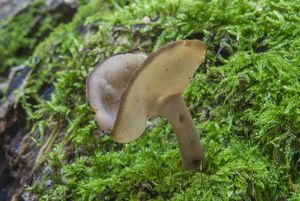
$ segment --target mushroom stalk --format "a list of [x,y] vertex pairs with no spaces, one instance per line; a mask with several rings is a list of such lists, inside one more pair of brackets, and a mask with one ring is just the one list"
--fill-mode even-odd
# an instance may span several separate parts
[[178,142],[182,160],[183,166],[185,168],[194,171],[203,167],[205,158],[203,150],[196,133],[196,130],[194,126],[192,118],[186,106],[181,94],[177,94],[168,97],[161,101],[161,105],[159,110],[159,114],[167,119],[171,123],[176,134],[176,137]]

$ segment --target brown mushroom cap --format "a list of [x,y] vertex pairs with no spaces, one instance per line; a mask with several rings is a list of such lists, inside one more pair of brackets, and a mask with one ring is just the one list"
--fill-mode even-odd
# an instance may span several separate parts
[[[111,120],[117,120],[113,123],[110,123],[113,127],[111,134],[112,139],[117,142],[125,143],[133,140],[140,136],[145,130],[147,121],[150,117],[160,115],[160,106],[163,104],[164,100],[171,96],[182,93],[189,83],[198,67],[204,60],[206,50],[206,46],[198,40],[183,40],[170,43],[151,54],[137,70],[134,75],[130,80],[125,91],[122,95],[120,106],[118,111],[114,110]],[[116,112],[118,117],[115,119]]]
[[122,95],[128,82],[133,75],[134,71],[144,62],[147,57],[146,53],[134,52],[128,52],[130,53],[118,54],[108,58],[98,65],[95,68],[89,75],[87,79],[87,99],[91,108],[95,113],[95,120],[103,133],[110,133],[114,125],[119,107],[121,100]]

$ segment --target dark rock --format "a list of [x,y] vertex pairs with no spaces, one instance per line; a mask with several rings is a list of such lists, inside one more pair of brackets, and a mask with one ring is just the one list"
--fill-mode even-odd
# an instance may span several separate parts
[[55,89],[54,85],[50,85],[48,86],[47,86],[43,89],[41,93],[41,97],[45,100],[51,100],[51,95],[53,91],[54,93]]
[[25,66],[21,65],[22,66],[19,66],[11,68],[11,72],[9,76],[10,82],[6,96],[8,97],[11,96],[12,92],[22,86],[23,83],[24,85],[25,79],[30,71],[30,68],[29,68]]

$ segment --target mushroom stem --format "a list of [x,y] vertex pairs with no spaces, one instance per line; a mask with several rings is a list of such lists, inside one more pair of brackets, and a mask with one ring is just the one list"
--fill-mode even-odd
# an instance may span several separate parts
[[192,118],[186,106],[181,94],[177,94],[175,95],[169,96],[163,100],[159,110],[159,114],[167,119],[171,123],[176,134],[176,137],[179,145],[183,166],[186,169],[190,170],[195,171],[199,169],[202,170],[204,163],[205,158],[203,150],[196,133],[196,130],[194,126]]

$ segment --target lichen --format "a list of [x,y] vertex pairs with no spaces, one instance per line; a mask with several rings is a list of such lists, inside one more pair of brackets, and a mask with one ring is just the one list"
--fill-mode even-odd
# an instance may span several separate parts
[[[295,1],[288,2],[267,0],[247,1],[230,1],[152,0],[109,1],[93,0],[86,5],[82,5],[72,21],[56,28],[47,38],[36,47],[33,54],[25,61],[33,70],[21,102],[26,110],[29,122],[33,129],[39,129],[41,133],[55,122],[61,122],[60,136],[45,162],[46,170],[42,182],[35,182],[27,190],[33,194],[37,194],[41,200],[285,200],[297,200],[299,196],[300,164],[299,117],[300,105],[298,100],[300,93],[300,31],[299,2]],[[96,64],[111,54],[137,47],[149,52],[170,41],[188,38],[201,39],[208,47],[207,58],[184,95],[190,109],[205,149],[208,164],[205,172],[191,173],[184,170],[180,164],[180,156],[175,137],[170,125],[163,119],[152,129],[148,129],[143,136],[134,142],[123,145],[114,143],[109,137],[99,137],[95,134],[97,129],[85,99],[85,80],[88,73]],[[41,97],[44,89],[53,84],[55,89],[49,101]],[[151,20],[150,24],[143,24],[144,16]]]

